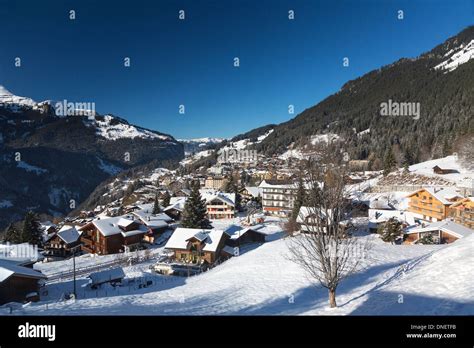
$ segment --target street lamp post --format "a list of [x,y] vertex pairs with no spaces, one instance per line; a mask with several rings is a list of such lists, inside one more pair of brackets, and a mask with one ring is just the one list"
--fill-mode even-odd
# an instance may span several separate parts
[[78,298],[77,297],[76,284],[76,265],[75,260],[77,249],[77,248],[81,246],[77,246],[73,247],[73,289],[74,299]]

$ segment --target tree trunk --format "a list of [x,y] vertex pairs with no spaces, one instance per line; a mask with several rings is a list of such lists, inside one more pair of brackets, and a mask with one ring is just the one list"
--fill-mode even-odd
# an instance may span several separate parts
[[330,308],[334,308],[337,307],[336,300],[336,289],[329,289],[329,300]]

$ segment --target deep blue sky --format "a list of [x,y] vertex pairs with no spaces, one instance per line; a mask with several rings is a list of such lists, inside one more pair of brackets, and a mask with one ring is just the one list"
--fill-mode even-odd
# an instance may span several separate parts
[[[283,122],[294,116],[288,114],[288,104],[295,104],[296,114],[317,103],[340,88],[347,81],[403,57],[415,57],[441,43],[474,22],[474,0],[359,0],[333,1],[299,0],[288,1],[268,0],[198,0],[188,1],[138,0],[130,1],[58,0],[44,1],[0,0],[0,84],[16,94],[39,100],[45,99],[95,102],[98,112],[116,114],[136,124],[171,134],[178,138],[213,136],[229,137],[265,124]],[[179,21],[177,17],[180,9],[186,10],[186,21]],[[22,57],[22,68],[14,68],[14,57]],[[350,57],[350,68],[342,67],[342,57]],[[123,68],[123,57],[130,57],[132,66]],[[405,19],[401,21],[396,18],[398,9],[404,10]],[[69,9],[75,9],[76,21],[69,21]],[[177,108],[181,104],[186,105],[186,115],[180,115]],[[295,10],[295,20],[288,21],[288,9]],[[240,57],[241,68],[233,68],[233,59]]]

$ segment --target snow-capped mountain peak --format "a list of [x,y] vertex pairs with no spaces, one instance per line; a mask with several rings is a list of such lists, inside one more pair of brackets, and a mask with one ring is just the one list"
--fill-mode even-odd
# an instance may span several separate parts
[[[92,123],[96,128],[97,135],[109,140],[114,140],[126,138],[158,139],[165,140],[172,140],[169,136],[160,134],[159,133],[136,126],[130,124],[124,120],[110,115],[106,115],[99,118],[94,117]],[[90,120],[86,125],[91,125]]]
[[25,106],[32,107],[37,104],[36,103],[33,99],[25,97],[17,96],[12,93],[7,89],[4,86],[0,85],[0,104],[4,104],[6,106]]
[[205,137],[203,138],[185,139],[179,139],[177,140],[183,143],[195,143],[210,144],[219,143],[225,140],[225,138],[217,138],[209,137]]

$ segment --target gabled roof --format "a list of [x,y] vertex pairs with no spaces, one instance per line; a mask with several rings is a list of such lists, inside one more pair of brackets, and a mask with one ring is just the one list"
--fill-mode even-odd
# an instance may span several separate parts
[[[121,234],[125,236],[123,233],[127,233],[127,234],[131,235],[131,232],[137,231],[136,235],[137,234],[146,232],[146,228],[140,223],[139,226],[136,230],[126,232],[122,230],[118,224],[121,219],[129,219],[130,215],[123,216],[113,217],[96,220],[91,222],[103,236],[110,236],[118,234]],[[84,226],[79,229],[81,230],[86,226]]]
[[135,216],[141,220],[143,224],[144,224],[151,227],[154,226],[163,226],[163,222],[165,223],[173,221],[173,219],[168,216],[168,215],[164,213],[152,214],[152,211],[144,210],[141,210],[131,213]]
[[64,225],[57,234],[57,236],[63,240],[66,244],[70,244],[78,241],[80,234],[74,226],[66,225]]
[[163,210],[166,211],[173,209],[180,211],[183,211],[187,198],[188,197],[171,197],[170,201],[170,205],[164,208]]
[[41,279],[46,279],[47,277],[43,274],[30,268],[20,266],[14,263],[7,260],[0,260],[0,282],[2,282],[14,275],[30,278]]
[[439,230],[460,238],[466,237],[474,233],[474,230],[473,230],[462,225],[456,223],[450,220],[445,220],[441,221],[432,223],[427,226],[423,227],[413,228],[404,232],[407,234],[417,233],[424,232],[439,231]]
[[224,232],[229,235],[233,240],[238,239],[250,231],[261,234],[266,235],[266,234],[258,230],[264,226],[262,225],[257,225],[248,227],[244,227],[236,225],[229,225],[228,227],[224,229]]
[[171,236],[164,248],[171,249],[186,249],[188,244],[188,240],[193,237],[197,234],[201,232],[206,233],[210,231],[209,229],[204,229],[184,228],[176,228],[176,229]]
[[172,235],[165,246],[166,249],[177,249],[186,250],[188,245],[188,241],[193,238],[198,240],[205,244],[202,250],[204,251],[215,252],[224,234],[224,231],[215,229],[204,229],[182,228],[177,228]]
[[454,203],[448,200],[451,199],[458,197],[463,198],[463,196],[454,188],[438,188],[428,187],[416,191],[408,195],[407,197],[410,197],[417,193],[422,191],[426,191],[431,195],[434,197],[443,204],[445,205],[449,205]]
[[252,197],[264,196],[263,195],[263,188],[261,187],[250,186],[246,186],[245,188],[249,193]]
[[217,199],[229,205],[234,206],[235,206],[235,193],[229,193],[211,190],[200,190],[201,195],[204,200],[208,203],[213,201],[213,200]]

